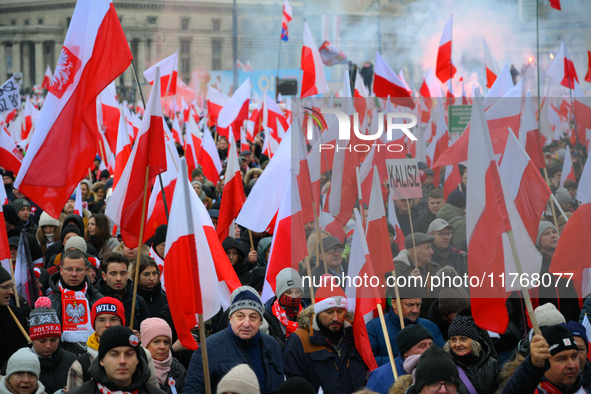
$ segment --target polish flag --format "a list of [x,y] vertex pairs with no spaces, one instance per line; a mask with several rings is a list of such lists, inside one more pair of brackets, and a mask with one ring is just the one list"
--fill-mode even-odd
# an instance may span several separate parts
[[490,89],[493,85],[497,78],[500,73],[500,68],[498,64],[494,58],[487,44],[485,39],[483,39],[484,47],[484,61],[487,81],[486,86]]
[[321,212],[319,218],[319,225],[321,230],[329,232],[331,235],[336,237],[343,242],[345,241],[346,235],[345,231],[343,229],[343,225],[338,221],[336,217],[327,212]]
[[264,142],[263,140],[262,154],[267,156],[270,160],[273,157],[279,146],[279,142],[274,138],[273,137],[269,131],[271,130],[267,128],[268,132],[265,135]]
[[534,110],[530,91],[528,91],[526,97],[525,107],[523,115],[523,121],[519,137],[521,143],[536,168],[541,169],[546,167],[540,136]]
[[249,194],[237,219],[236,223],[246,228],[256,232],[270,232],[274,229],[276,217],[282,197],[283,189],[283,185],[287,182],[291,165],[292,156],[291,143],[291,128],[280,145],[274,157],[269,162],[262,174]]
[[[1,226],[0,231],[0,262],[1,266],[9,272],[11,271],[10,263],[11,261],[11,255],[8,240],[7,231],[5,226]],[[4,222],[4,217],[2,205],[9,204],[4,187],[0,187],[0,222]]]
[[229,100],[229,97],[219,91],[215,89],[208,85],[207,106],[207,111],[209,115],[209,127],[216,125],[219,113],[224,106]]
[[564,187],[564,182],[568,179],[576,181],[574,173],[573,165],[569,146],[567,144],[566,151],[563,164],[561,177],[559,187]]
[[398,246],[400,251],[406,249],[404,242],[405,236],[401,229],[397,218],[395,209],[394,204],[394,192],[395,191],[391,190],[389,195],[387,204],[388,208],[388,222],[394,227],[395,231],[394,241],[396,242]]
[[299,200],[301,205],[302,215],[304,223],[308,223],[314,221],[314,215],[313,206],[316,205],[316,212],[320,212],[319,199],[315,199],[312,187],[310,172],[307,157],[307,149],[303,135],[299,132],[300,128],[299,118],[295,118],[290,127],[296,131],[293,142],[297,144],[294,148],[292,168],[293,176],[297,179],[299,194]]
[[586,138],[585,129],[591,129],[591,99],[585,96],[583,91],[577,82],[575,82],[573,91],[574,103],[574,109],[576,116],[577,129],[579,142],[582,143]]
[[354,92],[354,97],[361,97],[365,98],[370,96],[369,92],[367,88],[364,83],[363,79],[360,74],[358,69],[355,81]]
[[[201,128],[197,124],[193,116],[190,115],[186,130],[184,150],[188,168],[189,176],[191,176],[192,171],[198,166],[201,155],[202,145]],[[203,118],[200,123],[201,126],[205,121]],[[209,133],[208,129],[205,133]]]
[[536,242],[540,219],[545,209],[545,207],[550,197],[551,191],[544,179],[541,175],[539,169],[530,158],[520,142],[516,138],[513,133],[509,133],[509,137],[507,143],[499,168],[499,172],[527,230],[533,242]]
[[156,77],[156,67],[160,67],[160,83],[161,91],[160,96],[164,97],[168,95],[172,96],[176,94],[178,73],[178,48],[174,54],[162,60],[146,70],[145,70],[143,74],[147,82],[153,85]]
[[113,183],[113,190],[114,190],[121,176],[131,154],[132,147],[127,128],[127,124],[121,107],[120,113],[118,130],[117,137],[117,141],[115,159],[115,169]]
[[444,191],[444,199],[446,200],[450,193],[457,189],[458,185],[461,181],[461,175],[457,163],[452,165],[447,165],[445,168],[445,175],[443,191]]
[[234,132],[234,140],[238,139],[240,135],[240,130],[245,120],[248,120],[248,113],[249,101],[251,90],[250,78],[247,78],[233,94],[231,98],[227,101],[219,112],[217,120],[217,132],[219,136],[224,136],[228,138],[230,126]]
[[546,75],[550,78],[558,82],[563,86],[571,89],[574,88],[574,81],[579,82],[573,61],[563,39],[558,53],[546,71]]
[[205,129],[203,135],[201,151],[198,162],[202,165],[203,175],[215,185],[218,183],[220,173],[222,170],[222,166],[215,142],[209,130]]
[[252,112],[247,122],[246,123],[246,127],[249,138],[249,140],[253,140],[255,135],[262,131],[263,129],[262,125],[263,117],[262,107],[264,98],[258,102],[256,108]]
[[190,108],[186,101],[185,101],[184,97],[181,97],[181,110],[183,122],[187,122],[190,110]]
[[555,9],[560,11],[561,9],[561,7],[560,0],[549,0],[550,4],[551,7]]
[[240,152],[243,152],[250,149],[248,142],[248,140],[247,133],[245,128],[241,128],[240,131],[241,135],[240,142]]
[[217,225],[217,232],[221,243],[229,235],[230,226],[239,214],[243,206],[246,199],[244,192],[244,185],[242,179],[235,140],[232,133],[229,138],[229,142],[230,146],[227,158],[228,162],[226,170],[225,181]]
[[8,133],[3,123],[0,119],[0,166],[6,170],[11,171],[17,176],[22,164],[23,156],[17,146]]
[[284,0],[283,14],[282,19],[282,23],[281,40],[285,41],[287,42],[289,38],[288,27],[288,23],[291,21],[292,17],[292,8],[288,1],[289,0]]
[[443,83],[452,78],[456,71],[456,69],[452,62],[452,14],[444,27],[439,46],[437,58],[436,75],[439,80]]
[[[111,0],[97,0],[90,2],[81,2],[76,5],[59,59],[53,81],[43,107],[37,127],[29,147],[15,186],[34,201],[39,207],[53,217],[58,217],[68,199],[93,162],[97,149],[97,138],[98,130],[95,97],[115,78],[128,68],[132,57],[128,44]],[[55,160],[55,152],[68,152],[68,160]]]
[[23,110],[24,116],[24,123],[22,127],[21,139],[26,140],[29,136],[29,134],[33,129],[36,125],[40,116],[40,111],[34,107],[30,99],[25,100],[24,112]]
[[81,194],[81,189],[79,184],[77,188],[76,187],[75,197],[74,214],[76,214],[82,217],[84,217],[83,208],[83,204]]
[[[349,304],[347,309],[354,312],[353,331],[355,346],[360,354],[367,367],[371,371],[377,368],[377,364],[371,348],[364,318],[365,315],[372,312],[376,309],[377,304],[381,302],[381,298],[376,288],[372,286],[355,286],[350,280],[345,290],[345,293]],[[376,266],[375,259],[377,257],[370,253],[366,239],[366,235],[364,231],[360,213],[355,209],[355,220],[356,224],[353,234],[350,259],[347,275],[351,275],[351,277],[372,277],[382,274],[374,270]],[[383,225],[385,226],[385,219]]]
[[116,98],[116,93],[114,84],[110,84],[101,92],[97,98],[100,106],[101,122],[103,129],[111,150],[117,146],[118,130],[119,130],[120,112],[119,105]]
[[145,241],[139,239],[141,222],[143,198],[149,200],[150,188],[146,191],[148,195],[144,197],[144,183],[147,179],[148,183],[167,168],[162,113],[161,105],[159,72],[157,68],[153,92],[150,96],[143,119],[134,145],[127,163],[120,178],[120,183],[123,187],[115,188],[109,200],[105,214],[119,227],[126,246],[130,248],[136,248]]
[[514,86],[510,72],[510,69],[507,62],[501,71],[493,84],[489,89],[488,93],[484,99],[483,104],[486,110],[499,100],[509,93],[513,88]]
[[373,91],[377,97],[381,97],[384,98],[389,96],[396,104],[413,109],[415,105],[405,85],[380,55],[377,51],[376,54],[376,62],[374,70],[374,78]]
[[188,176],[185,161],[181,158],[181,180],[175,189],[174,198],[175,204],[171,207],[170,222],[175,224],[168,227],[165,254],[165,281],[167,285],[167,297],[170,304],[171,314],[181,342],[185,348],[195,350],[198,346],[190,331],[198,324],[198,315],[202,313],[204,321],[210,319],[219,312],[221,306],[228,307],[231,293],[241,285],[217,237],[214,227],[205,208],[187,180]]
[[178,121],[178,117],[175,117],[172,123],[172,128],[171,133],[174,141],[176,141],[179,145],[183,146],[182,137],[182,129]]
[[141,120],[137,116],[137,114],[131,113],[128,103],[125,100],[123,103],[123,113],[125,117],[127,125],[128,134],[129,134],[130,141],[134,142],[138,132],[141,124]]
[[587,36],[587,52],[586,50],[587,58],[587,73],[584,80],[591,83],[591,39],[590,41],[588,34]]
[[112,175],[114,172],[114,156],[111,150],[108,142],[104,133],[99,131],[100,138],[99,143],[99,155],[101,159],[101,162],[99,166],[99,170],[97,174],[97,181],[100,176],[100,172],[105,169],[109,171]]
[[302,260],[307,256],[307,249],[306,238],[297,182],[296,178],[290,170],[284,183],[283,188],[283,194],[277,214],[277,218],[273,234],[273,238],[269,254],[269,260],[265,277],[265,281],[261,299],[265,302],[274,296],[276,291],[276,277],[284,268],[295,268],[297,272],[297,263]]
[[531,275],[540,271],[542,258],[526,230],[507,187],[501,179],[493,151],[481,97],[475,97],[472,109],[471,119],[472,135],[469,141],[468,160],[468,184],[470,184],[470,197],[467,201],[466,218],[468,253],[468,270],[471,277],[477,276],[481,278],[485,275],[492,273],[491,281],[479,287],[471,286],[470,292],[473,316],[476,324],[481,328],[499,333],[504,333],[509,323],[508,313],[505,303],[508,292],[521,289],[520,284],[502,280],[499,275],[517,272],[507,233],[513,231],[516,244],[520,246],[517,251],[524,274]]
[[47,90],[49,90],[51,83],[51,82],[53,79],[53,75],[50,67],[48,63],[47,66],[43,79],[41,86],[43,88]]
[[464,85],[464,83],[463,76],[460,80],[462,84],[462,105],[469,105],[469,102]]
[[378,151],[377,144],[374,144],[365,159],[361,164],[359,172],[360,176],[362,196],[369,197],[371,192],[373,177],[373,168],[378,167],[379,179],[385,181],[388,176],[386,162],[385,149],[380,148]]
[[304,26],[303,43],[301,59],[301,68],[303,72],[301,92],[301,97],[306,97],[325,93],[329,91],[326,81],[323,63],[315,41],[309,28],[307,22],[304,22]]
[[267,94],[266,94],[263,101],[263,127],[269,127],[272,131],[272,135],[276,140],[280,141],[282,137],[279,133],[279,127],[277,123],[280,122],[282,130],[287,130],[288,124],[286,118],[280,108],[275,101]]
[[[426,155],[430,159],[430,163],[435,163],[447,148],[448,148],[450,141],[447,124],[443,108],[440,101],[439,104],[439,117],[435,134],[431,143],[427,148]],[[439,180],[440,167],[436,167],[434,171],[434,180]]]
[[350,146],[350,142],[337,141],[339,149],[334,155],[331,180],[327,203],[324,207],[324,210],[329,212],[332,216],[336,217],[339,223],[344,226],[350,218],[358,196],[357,180],[355,167],[357,166],[356,160],[352,158],[350,154],[348,156],[346,147]]
[[419,91],[420,94],[425,98],[429,98],[442,97],[442,93],[439,80],[436,77],[434,72],[432,68],[429,68],[428,72],[423,78],[423,82]]

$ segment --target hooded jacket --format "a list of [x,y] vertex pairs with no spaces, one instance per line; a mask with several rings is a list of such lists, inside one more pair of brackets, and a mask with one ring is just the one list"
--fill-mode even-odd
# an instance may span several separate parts
[[[8,378],[9,377],[5,376],[0,380],[0,394],[13,394],[13,392],[8,389],[6,385]],[[34,394],[44,394],[46,393],[44,385],[39,380],[38,383],[37,388]]]
[[246,255],[240,242],[235,239],[231,237],[227,237],[222,244],[223,249],[227,252],[228,249],[233,248],[237,250],[238,254],[238,261],[233,266],[234,269],[242,285],[249,285],[251,276],[250,271],[252,267],[245,259]]
[[[60,277],[61,277],[58,271],[51,276],[49,280],[50,286],[52,293],[48,296],[51,301],[52,307],[56,312],[61,324],[63,324],[62,321],[63,314],[62,313],[62,307],[61,292],[59,287]],[[98,300],[104,296],[101,293],[96,291],[90,282],[90,279],[85,275],[85,280],[87,284],[87,288],[86,297],[87,298],[89,307],[91,307]]]
[[446,202],[439,210],[436,217],[443,219],[455,228],[452,232],[451,246],[462,251],[467,251],[466,234],[466,222],[464,210]]
[[99,278],[97,282],[97,288],[101,293],[111,297],[113,297],[121,301],[125,310],[126,326],[131,322],[131,315],[132,309],[135,311],[134,325],[133,329],[139,331],[141,322],[151,316],[146,302],[143,297],[138,294],[136,302],[135,308],[132,308],[133,297],[133,282],[128,278],[127,284],[123,293],[118,293],[107,287],[106,283],[103,278]]
[[[462,368],[468,378],[476,390],[477,394],[494,394],[498,388],[499,383],[498,378],[500,371],[499,363],[494,350],[490,346],[487,341],[483,339],[478,339],[482,349],[480,356],[472,354],[465,356],[458,356],[452,351],[450,352],[453,360],[456,365]],[[471,394],[462,381],[458,389],[458,394]]]
[[150,317],[159,317],[162,309],[168,302],[167,297],[162,288],[161,282],[159,280],[155,286],[152,290],[144,290],[138,284],[137,294],[143,298],[147,305]]
[[287,379],[295,376],[303,378],[310,382],[317,392],[321,386],[325,394],[350,394],[365,386],[365,379],[368,369],[355,346],[353,335],[353,329],[349,321],[353,321],[353,315],[348,313],[344,326],[344,335],[339,347],[335,347],[320,330],[314,314],[313,305],[303,310],[298,320],[299,328],[288,338],[284,351],[285,370]]
[[102,394],[98,388],[97,382],[107,387],[112,391],[134,392],[135,390],[139,390],[137,394],[162,394],[163,391],[148,383],[151,376],[151,372],[146,360],[142,357],[138,357],[138,364],[135,372],[132,377],[132,384],[126,387],[121,387],[110,381],[106,374],[105,368],[101,366],[98,358],[94,359],[90,366],[89,371],[92,380],[87,381],[83,385],[67,393],[72,394]]

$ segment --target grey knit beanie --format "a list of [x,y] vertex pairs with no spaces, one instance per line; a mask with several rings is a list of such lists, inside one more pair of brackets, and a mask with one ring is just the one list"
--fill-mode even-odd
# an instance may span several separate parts
[[545,304],[540,306],[535,309],[534,314],[537,321],[539,327],[557,325],[557,324],[566,323],[564,316],[558,311],[554,304],[550,303]]
[[10,377],[12,374],[19,372],[30,372],[34,374],[38,380],[40,373],[40,365],[38,357],[33,353],[31,349],[27,347],[23,347],[17,351],[9,358],[6,371],[6,377]]
[[58,227],[62,224],[59,222],[60,221],[53,218],[48,214],[46,212],[42,212],[39,221],[39,227],[47,226],[51,226]]
[[541,221],[539,224],[538,234],[537,235],[536,242],[536,246],[540,247],[539,246],[540,239],[543,233],[547,230],[551,228],[552,228],[556,230],[556,228],[553,223],[552,223],[548,221]]
[[559,204],[569,203],[573,200],[572,199],[567,189],[563,187],[561,187],[557,189],[555,193],[555,197]]
[[70,248],[73,248],[85,253],[87,252],[87,245],[85,241],[82,237],[78,236],[74,236],[70,238],[69,238],[64,247],[64,251],[66,251]]
[[301,277],[295,269],[291,268],[285,268],[278,273],[276,277],[276,296],[279,298],[288,290],[296,288],[303,292],[302,281]]
[[234,394],[260,394],[259,383],[256,375],[252,369],[246,364],[239,364],[231,369],[220,381],[217,387],[217,394],[233,393]]

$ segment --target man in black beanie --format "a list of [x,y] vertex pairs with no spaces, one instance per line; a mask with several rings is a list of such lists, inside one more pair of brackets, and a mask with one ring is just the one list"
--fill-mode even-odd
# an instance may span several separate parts
[[[156,229],[153,239],[152,249],[154,253],[156,253],[160,259],[164,259],[165,246],[167,229],[168,225],[159,225]],[[151,250],[151,256],[153,254]]]
[[10,308],[26,331],[28,327],[25,311],[13,305],[9,306],[11,301],[11,297],[14,293],[13,286],[10,273],[0,265],[0,365],[4,365],[8,360],[12,354],[22,347],[27,346],[27,340],[23,335],[12,317],[8,308]]
[[440,348],[436,346],[432,346],[421,355],[416,368],[414,383],[406,392],[410,394],[455,393],[461,381],[458,370],[450,355]]
[[164,393],[159,389],[148,383],[151,373],[146,360],[140,356],[139,340],[130,328],[121,325],[108,328],[101,337],[98,356],[92,363],[88,371],[92,379],[69,393],[75,394],[124,392],[141,394]]
[[[398,376],[407,374],[403,367],[404,361],[409,357],[413,355],[420,355],[433,345],[433,336],[426,328],[419,324],[410,324],[397,334],[396,338],[399,354],[395,358],[395,364]],[[389,362],[371,372],[369,376],[366,388],[380,394],[387,394],[390,388],[394,383],[394,377],[391,365]]]
[[543,335],[534,335],[530,344],[530,353],[518,367],[505,386],[500,394],[525,393],[558,393],[567,394],[585,392],[582,388],[582,376],[579,372],[578,346],[568,328],[563,325],[554,325],[541,328]]
[[445,204],[438,210],[436,217],[445,220],[449,225],[453,227],[451,242],[451,246],[459,250],[467,252],[466,233],[466,221],[465,217],[466,197],[466,193],[456,190],[450,193]]

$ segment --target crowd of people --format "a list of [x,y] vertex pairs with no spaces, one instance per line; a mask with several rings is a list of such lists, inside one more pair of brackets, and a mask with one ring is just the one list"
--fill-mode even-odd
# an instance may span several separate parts
[[[578,297],[573,285],[551,283],[531,293],[540,332],[535,333],[520,294],[513,293],[506,301],[510,322],[506,332],[494,333],[479,328],[472,315],[469,288],[450,285],[433,291],[428,288],[400,288],[398,305],[393,287],[388,289],[384,323],[377,317],[367,322],[366,331],[377,366],[371,372],[355,339],[350,303],[342,288],[319,287],[311,289],[302,283],[308,266],[297,262],[275,275],[275,295],[267,300],[261,299],[273,236],[239,227],[221,243],[242,286],[233,291],[229,307],[205,323],[206,338],[200,338],[198,329],[192,331],[199,343],[206,341],[209,379],[205,378],[202,348],[187,350],[180,341],[171,314],[162,275],[167,225],[156,228],[155,235],[139,248],[127,248],[104,213],[113,185],[112,173],[95,170],[79,184],[84,212],[74,212],[75,194],[67,201],[59,218],[51,218],[37,204],[14,188],[14,174],[3,170],[3,183],[9,203],[2,207],[14,270],[20,246],[26,241],[37,284],[34,306],[15,292],[13,274],[0,267],[0,394],[7,393],[187,393],[203,393],[208,380],[214,393],[316,393],[337,394],[370,393],[390,394],[417,393],[505,394],[530,393],[591,393],[591,366],[587,358],[589,344],[583,319],[591,303]],[[462,181],[446,198],[431,168],[420,162],[423,198],[395,201],[395,213],[404,241],[390,223],[388,229],[395,273],[398,277],[462,276],[468,272],[465,211],[468,192],[466,168],[461,167]],[[312,276],[319,279],[348,273],[351,240],[323,230],[319,237],[310,222],[305,226]],[[566,141],[545,147],[551,189],[563,211],[571,215],[577,208],[577,181],[568,181],[558,188]],[[259,140],[240,153],[239,160],[244,189],[247,197],[269,162]],[[223,179],[215,186],[198,167],[191,173],[191,184],[216,225],[224,189]],[[540,221],[536,245],[544,258],[540,274],[547,273],[565,222],[556,227],[552,218],[545,215]],[[219,158],[227,165],[228,140],[217,138]],[[321,176],[323,192],[330,188],[330,176]],[[579,175],[585,157],[575,155]],[[134,278],[138,277],[137,298],[134,304]]]

